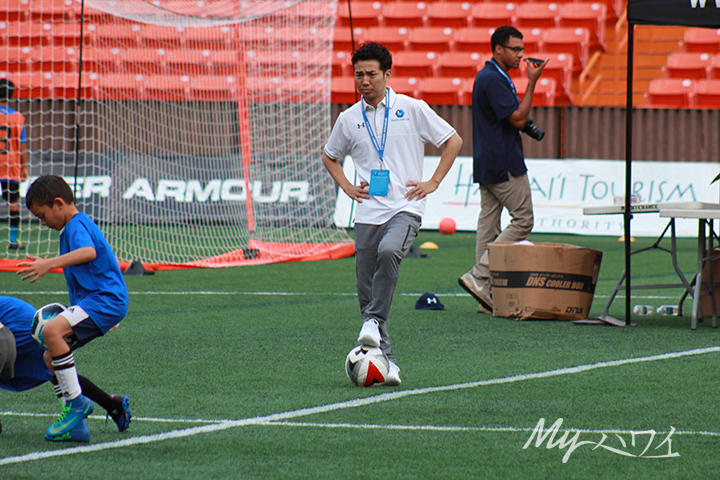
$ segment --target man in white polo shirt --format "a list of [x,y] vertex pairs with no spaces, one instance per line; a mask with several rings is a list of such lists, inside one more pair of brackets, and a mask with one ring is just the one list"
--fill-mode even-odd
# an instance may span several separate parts
[[[363,324],[357,343],[381,348],[390,359],[390,370],[384,385],[400,385],[399,369],[391,352],[391,345],[387,330],[387,319],[398,278],[400,263],[411,246],[419,230],[426,203],[425,197],[436,189],[451,167],[462,145],[462,140],[455,130],[423,101],[396,93],[386,85],[391,76],[392,56],[382,44],[370,42],[360,46],[352,56],[356,88],[363,95],[361,100],[339,115],[324,151],[323,162],[333,179],[350,198],[358,202],[355,220],[355,241],[357,288]],[[444,146],[440,161],[430,180],[422,181],[425,143],[431,143],[437,147]],[[347,179],[340,163],[348,154],[352,157],[360,183],[356,186]]]

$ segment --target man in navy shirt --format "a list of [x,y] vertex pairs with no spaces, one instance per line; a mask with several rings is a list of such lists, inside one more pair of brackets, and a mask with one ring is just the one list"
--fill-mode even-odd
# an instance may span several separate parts
[[[459,284],[479,302],[481,312],[491,313],[493,308],[488,261],[488,244],[495,241],[522,241],[529,235],[533,226],[533,211],[531,193],[520,134],[529,118],[535,86],[547,61],[540,63],[528,62],[528,83],[523,99],[519,100],[514,85],[507,72],[512,68],[518,68],[524,53],[523,35],[516,29],[509,26],[501,26],[491,36],[493,57],[476,76],[472,97],[474,181],[480,184],[481,198],[481,211],[478,219],[476,249],[476,265],[459,279]],[[501,215],[503,208],[507,208],[512,220],[504,231],[501,227]]]

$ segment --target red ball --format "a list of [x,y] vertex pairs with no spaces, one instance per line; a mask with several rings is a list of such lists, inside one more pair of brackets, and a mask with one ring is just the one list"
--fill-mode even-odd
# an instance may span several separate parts
[[456,224],[455,220],[451,217],[445,217],[440,220],[439,226],[439,231],[444,234],[448,235],[452,234],[456,232]]

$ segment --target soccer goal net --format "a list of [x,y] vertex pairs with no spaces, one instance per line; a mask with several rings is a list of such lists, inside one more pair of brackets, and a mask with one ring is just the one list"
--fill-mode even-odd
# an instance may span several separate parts
[[[18,86],[9,106],[25,115],[31,177],[21,184],[21,194],[36,176],[50,173],[63,176],[75,191],[77,205],[100,225],[119,259],[163,266],[224,266],[339,257],[352,254],[352,241],[345,231],[334,226],[333,218],[337,189],[322,165],[322,148],[329,135],[331,119],[330,93],[332,36],[336,15],[336,0],[122,0],[6,0],[10,6],[0,26],[5,38],[1,74]],[[57,252],[57,234],[39,226],[21,202],[21,223],[17,239],[26,249],[8,255],[51,255]],[[9,240],[10,221],[0,223],[0,246]],[[2,202],[2,216],[9,219],[8,202]]]

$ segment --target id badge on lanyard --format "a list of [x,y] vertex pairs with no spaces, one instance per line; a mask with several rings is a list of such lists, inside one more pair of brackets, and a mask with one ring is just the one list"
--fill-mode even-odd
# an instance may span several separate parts
[[365,112],[365,108],[364,99],[361,107],[362,113],[368,133],[375,149],[378,153],[380,158],[380,169],[375,169],[371,170],[368,194],[372,196],[387,196],[389,189],[389,170],[383,169],[383,164],[384,152],[387,138],[387,134],[389,119],[389,88],[386,89],[386,100],[382,135],[380,145],[374,134],[371,123],[369,121]]

